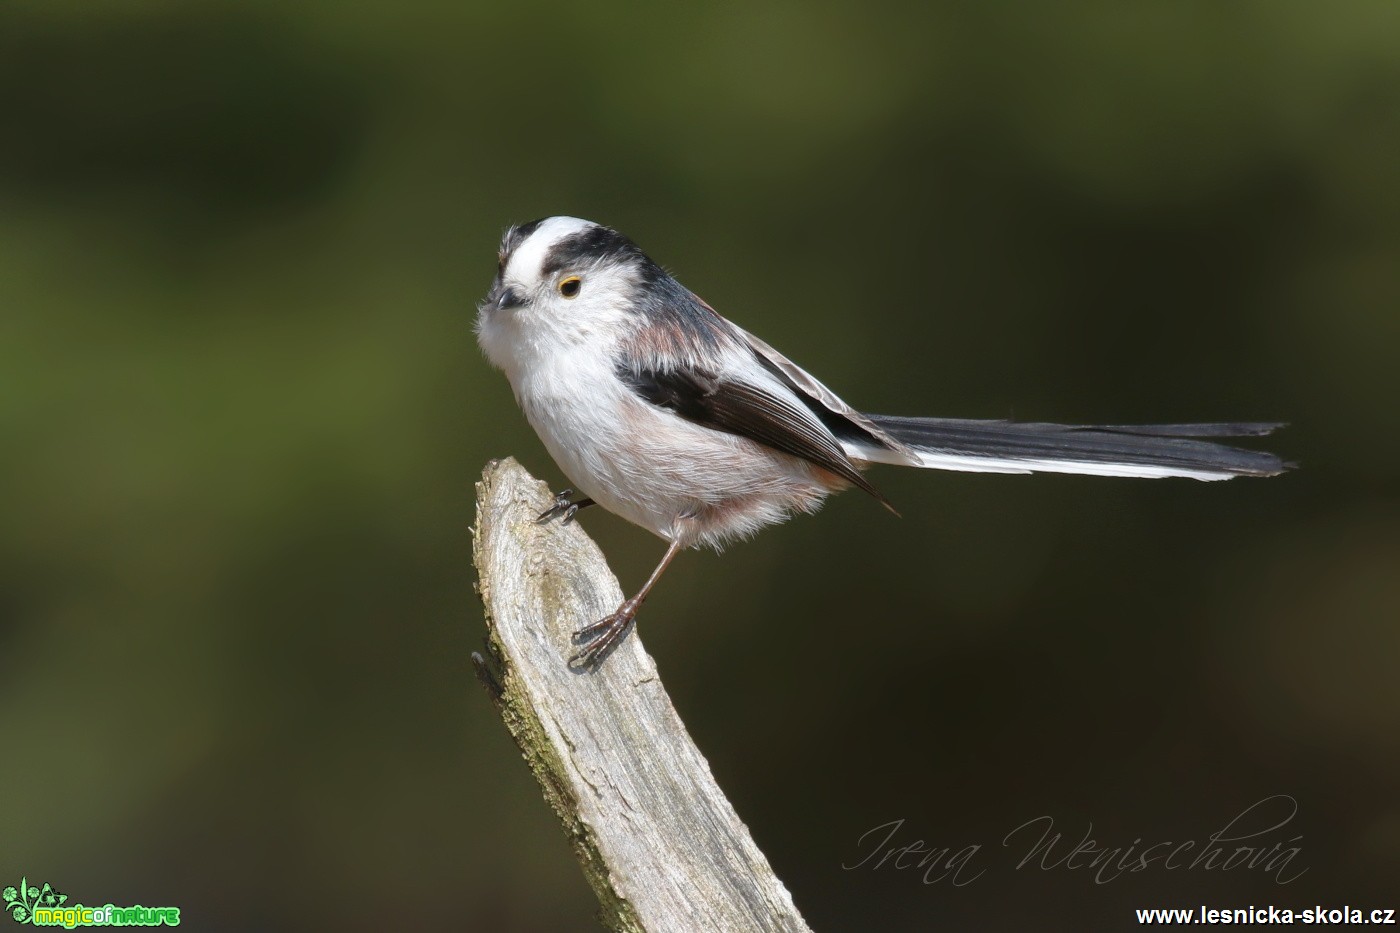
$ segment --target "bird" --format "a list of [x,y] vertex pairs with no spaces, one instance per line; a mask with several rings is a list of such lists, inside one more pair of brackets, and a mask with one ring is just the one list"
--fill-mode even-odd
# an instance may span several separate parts
[[970,472],[1017,473],[1048,472],[1141,478],[1184,477],[1205,481],[1276,475],[1293,466],[1274,454],[1220,444],[1217,439],[1266,435],[1284,425],[1279,422],[1131,425],[1091,425],[879,415],[858,410],[767,343],[722,316],[626,237],[610,227],[565,215],[509,227],[500,241],[495,278],[477,309],[476,335],[487,360],[504,373],[526,418],[572,486],[556,495],[537,520],[572,522],[580,510],[597,504],[666,541],[666,553],[642,587],[609,615],[574,632],[570,668],[595,669],[626,638],[644,601],[682,548],[722,545],[818,507],[827,496],[854,486],[895,510],[863,473],[873,463]]

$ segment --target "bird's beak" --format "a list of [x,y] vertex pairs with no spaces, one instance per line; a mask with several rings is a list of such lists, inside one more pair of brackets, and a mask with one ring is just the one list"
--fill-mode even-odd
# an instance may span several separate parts
[[512,309],[520,306],[525,303],[523,295],[518,288],[513,287],[497,286],[487,297],[480,309],[483,313],[490,313],[495,311]]

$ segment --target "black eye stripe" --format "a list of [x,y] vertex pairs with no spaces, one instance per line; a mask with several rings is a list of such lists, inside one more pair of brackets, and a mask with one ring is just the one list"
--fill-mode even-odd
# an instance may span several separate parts
[[552,246],[546,254],[541,269],[542,275],[551,275],[569,268],[579,268],[605,262],[642,264],[650,262],[639,248],[628,238],[606,227],[594,226],[567,237]]

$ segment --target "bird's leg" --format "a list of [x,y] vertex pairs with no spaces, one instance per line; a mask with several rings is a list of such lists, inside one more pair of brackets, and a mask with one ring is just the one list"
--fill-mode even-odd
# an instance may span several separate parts
[[596,503],[590,498],[586,498],[573,502],[570,498],[575,490],[565,489],[555,494],[552,505],[537,517],[536,524],[546,524],[558,517],[563,516],[562,524],[567,525],[573,521],[578,511]]
[[569,661],[569,667],[579,669],[595,669],[620,643],[633,626],[638,609],[682,546],[679,538],[673,540],[660,562],[639,592],[634,596],[624,601],[614,613],[573,633],[573,641],[583,646]]

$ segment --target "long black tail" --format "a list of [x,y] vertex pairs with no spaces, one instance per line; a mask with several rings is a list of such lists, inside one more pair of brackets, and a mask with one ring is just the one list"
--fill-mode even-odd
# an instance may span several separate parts
[[[1215,443],[1200,438],[1264,436],[1285,425],[1281,423],[1237,423],[1081,426],[1009,421],[903,417],[867,414],[866,418],[895,439],[913,449],[924,467],[979,472],[1028,472],[1041,471],[1139,477],[1183,476],[1203,480],[1225,479],[1236,476],[1273,476],[1293,466],[1273,454]],[[877,462],[908,462],[868,444],[847,444],[852,457]]]

